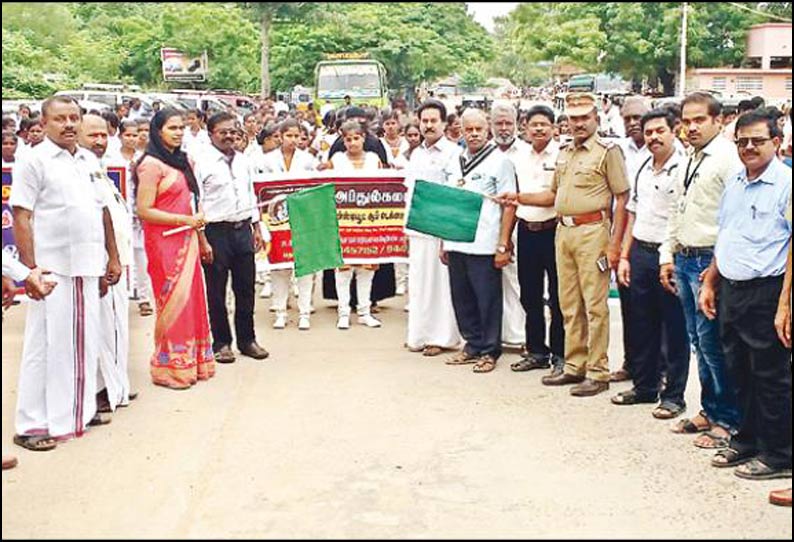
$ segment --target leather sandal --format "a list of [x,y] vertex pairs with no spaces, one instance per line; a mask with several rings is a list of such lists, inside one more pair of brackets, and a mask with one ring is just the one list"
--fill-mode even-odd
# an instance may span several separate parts
[[478,373],[486,373],[490,372],[494,370],[496,366],[496,360],[492,357],[487,355],[481,357],[473,368],[473,372]]
[[718,468],[725,468],[737,466],[745,463],[749,461],[753,458],[753,455],[747,454],[743,454],[732,448],[729,447],[719,450],[711,461],[711,466]]
[[47,451],[55,449],[57,446],[57,441],[52,437],[48,435],[15,435],[13,441],[15,444],[31,451]]

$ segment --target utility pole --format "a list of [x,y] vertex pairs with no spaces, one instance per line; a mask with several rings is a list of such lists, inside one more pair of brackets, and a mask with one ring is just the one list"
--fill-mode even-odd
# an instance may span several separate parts
[[687,51],[687,33],[688,3],[683,1],[682,11],[683,10],[682,18],[681,41],[680,59],[679,88],[679,96],[683,98],[685,96],[686,88],[686,69],[687,63],[686,59]]

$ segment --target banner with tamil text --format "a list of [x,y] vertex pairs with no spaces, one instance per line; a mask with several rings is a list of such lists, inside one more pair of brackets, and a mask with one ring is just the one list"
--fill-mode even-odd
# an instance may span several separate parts
[[[336,204],[343,258],[346,264],[407,263],[407,244],[404,232],[406,199],[406,189],[403,175],[394,170],[381,170],[373,173],[341,175],[332,171],[289,173],[264,176],[254,179],[254,188],[259,202],[266,202],[309,188],[324,184],[334,184]],[[272,236],[271,250],[268,258],[272,269],[284,269],[293,267],[293,257],[287,205],[282,201],[263,208],[262,220],[267,224]]]

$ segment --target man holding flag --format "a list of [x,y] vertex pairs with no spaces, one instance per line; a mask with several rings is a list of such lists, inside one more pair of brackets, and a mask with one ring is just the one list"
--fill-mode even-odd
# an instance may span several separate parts
[[475,364],[474,372],[485,373],[493,370],[501,353],[502,318],[503,308],[502,269],[510,263],[512,248],[511,237],[515,216],[515,208],[509,205],[503,210],[495,200],[496,195],[516,190],[516,176],[514,166],[504,154],[497,151],[497,145],[488,141],[489,123],[484,111],[469,108],[462,114],[462,124],[467,148],[461,156],[454,158],[446,168],[447,184],[480,194],[484,197],[473,242],[444,241],[440,258],[449,266],[451,295],[459,330],[466,342],[464,350],[446,362],[451,365]]

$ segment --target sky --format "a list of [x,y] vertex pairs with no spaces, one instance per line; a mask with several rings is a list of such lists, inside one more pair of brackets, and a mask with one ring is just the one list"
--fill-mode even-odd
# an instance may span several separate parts
[[473,3],[469,2],[467,4],[476,21],[483,25],[489,32],[493,32],[494,28],[493,19],[495,17],[506,15],[516,7],[520,3],[514,2],[515,3],[485,2]]

